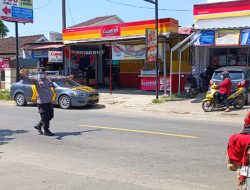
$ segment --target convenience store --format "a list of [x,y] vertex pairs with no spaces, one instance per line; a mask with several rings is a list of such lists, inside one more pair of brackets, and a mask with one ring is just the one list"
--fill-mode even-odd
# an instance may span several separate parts
[[[155,78],[156,74],[155,68],[155,64],[145,62],[145,40],[146,28],[155,28],[155,20],[143,21],[97,26],[68,28],[63,31],[63,39],[65,46],[65,58],[67,70],[70,74],[75,74],[79,82],[86,84],[86,76],[90,66],[92,70],[92,77],[88,83],[89,85],[108,86],[111,72],[113,83],[122,88],[135,88],[143,90],[155,90],[156,86]],[[164,60],[166,64],[167,82],[169,88],[170,58],[170,48],[172,47],[182,40],[185,36],[178,34],[178,21],[171,18],[166,18],[164,19],[159,19],[159,83],[162,83],[159,87],[161,91],[163,87],[162,80],[164,69]],[[182,78],[181,85],[183,87],[186,76],[191,73],[191,66],[189,54],[189,50],[186,50],[183,54],[181,69],[181,74]],[[177,92],[178,86],[178,73],[179,69],[178,54],[174,52],[173,57],[173,67],[172,71],[173,75],[173,82],[172,80],[173,91]]]

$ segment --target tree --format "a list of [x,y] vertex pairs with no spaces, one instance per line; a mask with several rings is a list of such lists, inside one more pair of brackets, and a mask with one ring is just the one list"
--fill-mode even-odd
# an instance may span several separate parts
[[10,31],[9,30],[4,24],[2,20],[0,20],[0,38],[4,38],[4,37],[8,35],[6,34]]

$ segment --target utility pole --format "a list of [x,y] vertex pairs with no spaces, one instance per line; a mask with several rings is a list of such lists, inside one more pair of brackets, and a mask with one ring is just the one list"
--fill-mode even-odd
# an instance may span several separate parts
[[62,0],[62,29],[66,29],[66,5],[65,0]]
[[[65,1],[67,0],[62,0],[62,32],[63,32],[65,28],[66,30],[67,25],[66,27],[66,5]],[[64,52],[64,48],[63,50],[63,60],[64,74],[66,77],[67,73],[67,69],[68,71],[66,64]],[[68,61],[71,62],[71,60]],[[71,68],[68,69],[71,70]],[[69,73],[71,73],[70,71]]]
[[156,71],[156,99],[159,99],[159,71],[158,56],[159,52],[158,37],[158,0],[143,0],[150,3],[151,3],[155,5],[155,20],[156,24],[155,24],[157,35],[157,42],[156,57],[156,67],[155,65]]
[[20,81],[19,80],[19,41],[18,37],[19,39],[18,34],[18,23],[16,20],[15,24],[15,28],[16,38],[16,82]]

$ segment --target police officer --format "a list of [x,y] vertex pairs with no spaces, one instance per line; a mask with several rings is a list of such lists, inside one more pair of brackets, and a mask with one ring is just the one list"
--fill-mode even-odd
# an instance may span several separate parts
[[[38,74],[35,78],[31,78],[27,76],[25,71],[24,68],[20,70],[20,76],[22,76],[24,81],[26,81],[30,83],[31,84],[35,85],[38,93],[37,102],[38,109],[41,117],[41,119],[38,123],[38,124],[33,127],[38,131],[40,135],[53,136],[55,134],[51,132],[49,128],[51,119],[54,117],[54,111],[53,107],[52,102],[53,95],[52,88],[54,88],[53,84],[50,78],[45,74],[46,69],[43,67],[39,67],[38,70]],[[72,74],[71,76],[66,77],[71,79],[73,78]],[[45,131],[42,131],[42,127],[43,129]]]

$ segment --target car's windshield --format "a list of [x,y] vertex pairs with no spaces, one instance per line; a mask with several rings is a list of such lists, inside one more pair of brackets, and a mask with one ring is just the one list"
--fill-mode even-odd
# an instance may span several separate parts
[[[229,75],[231,80],[242,80],[244,79],[243,72],[241,71],[229,71]],[[222,71],[215,71],[212,78],[214,80],[220,80],[218,81],[222,80],[221,75]]]
[[71,88],[81,85],[76,82],[72,80],[66,79],[64,80],[59,80],[55,82],[59,87],[67,88]]

